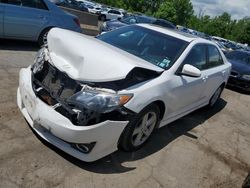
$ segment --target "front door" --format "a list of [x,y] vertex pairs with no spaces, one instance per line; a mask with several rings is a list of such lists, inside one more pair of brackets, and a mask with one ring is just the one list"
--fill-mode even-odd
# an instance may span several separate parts
[[206,96],[205,92],[207,77],[206,73],[203,71],[203,67],[206,63],[206,45],[197,45],[193,47],[180,68],[181,70],[183,65],[188,64],[192,65],[200,69],[202,74],[200,77],[194,77],[176,74],[168,83],[168,87],[173,87],[166,94],[166,99],[168,99],[167,103],[168,105],[168,110],[169,116],[165,118],[171,118],[178,115],[182,114],[188,111],[196,108],[202,104],[206,101]]

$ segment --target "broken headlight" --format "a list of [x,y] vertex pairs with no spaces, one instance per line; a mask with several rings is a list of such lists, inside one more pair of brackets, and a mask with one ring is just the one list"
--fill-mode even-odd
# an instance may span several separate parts
[[124,95],[120,95],[113,93],[106,92],[92,89],[85,89],[75,94],[71,97],[68,100],[69,103],[81,108],[81,107],[89,109],[99,113],[107,113],[112,111],[125,104],[132,98],[132,94]]
[[41,71],[43,68],[44,63],[46,55],[45,54],[46,50],[45,50],[46,48],[44,47],[40,49],[37,53],[35,58],[34,63],[32,66],[32,70],[35,75],[36,73]]

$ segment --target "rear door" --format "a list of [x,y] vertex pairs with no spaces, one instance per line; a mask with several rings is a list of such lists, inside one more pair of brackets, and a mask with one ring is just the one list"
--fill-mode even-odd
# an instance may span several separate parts
[[207,47],[207,61],[204,72],[203,73],[205,77],[206,86],[204,90],[204,93],[207,99],[208,100],[209,100],[211,96],[215,91],[224,81],[228,75],[229,73],[227,69],[226,70],[226,66],[224,63],[221,55],[217,47],[213,45],[208,44]]
[[1,0],[0,1],[0,36],[3,36],[3,28],[4,24],[3,26],[4,22],[3,23],[4,20],[4,9],[5,7],[3,3],[1,3]]
[[14,38],[31,39],[35,40],[41,30],[49,21],[50,15],[47,7],[43,0],[1,0],[5,2],[5,6],[4,29],[4,35],[9,38]]

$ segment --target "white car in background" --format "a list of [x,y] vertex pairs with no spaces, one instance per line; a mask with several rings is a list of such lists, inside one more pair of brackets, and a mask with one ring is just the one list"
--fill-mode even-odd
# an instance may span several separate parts
[[98,7],[90,5],[86,5],[86,7],[87,7],[89,12],[95,14],[101,13],[102,9],[101,7]]
[[56,28],[51,30],[48,35],[48,46],[41,49],[38,53],[34,65],[21,69],[17,100],[19,108],[33,130],[44,139],[69,154],[81,160],[89,162],[97,160],[115,151],[120,148],[126,151],[133,151],[138,149],[146,143],[152,134],[154,129],[162,127],[195,110],[204,106],[213,107],[219,98],[228,80],[231,67],[221,50],[213,42],[153,25],[142,24],[123,27],[94,38],[73,32]]
[[118,10],[113,9],[106,11],[102,11],[99,16],[99,19],[102,21],[110,20],[114,19],[123,18],[125,16],[125,12]]

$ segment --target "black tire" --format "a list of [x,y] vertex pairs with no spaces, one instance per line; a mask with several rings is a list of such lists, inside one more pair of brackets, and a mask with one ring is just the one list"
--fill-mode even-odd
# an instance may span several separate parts
[[[120,138],[118,146],[119,148],[120,149],[124,151],[134,151],[139,149],[140,148],[148,141],[152,134],[156,126],[157,128],[159,121],[159,119],[160,111],[158,106],[155,104],[151,104],[145,108],[139,113],[136,116],[133,120],[132,119],[128,125],[127,125]],[[134,135],[133,135],[136,128],[138,128],[138,125],[143,121],[143,117],[147,116],[146,115],[146,114],[155,113],[156,115],[156,121],[152,131],[143,143],[139,145],[134,145],[133,142],[133,136],[136,136]]]
[[217,89],[211,98],[210,97],[209,104],[206,106],[209,108],[213,108],[216,104],[220,98],[223,90],[224,88],[225,87],[221,86],[218,88]]
[[40,35],[38,39],[38,42],[39,46],[42,46],[46,44],[47,42],[47,38],[48,32],[53,28],[47,28],[43,30]]
[[106,21],[106,16],[105,15],[101,15],[100,18],[101,21]]
[[250,171],[248,175],[246,178],[243,183],[242,188],[250,188]]

